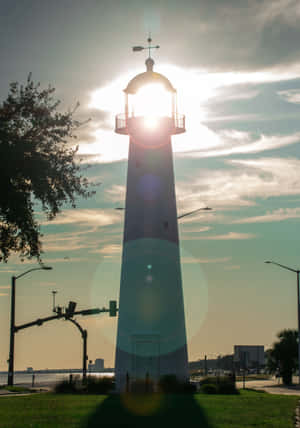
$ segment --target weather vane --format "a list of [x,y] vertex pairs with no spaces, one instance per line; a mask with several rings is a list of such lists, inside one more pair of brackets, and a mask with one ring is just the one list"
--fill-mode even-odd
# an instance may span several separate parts
[[141,51],[145,49],[148,49],[149,53],[149,58],[151,58],[151,49],[157,49],[161,47],[159,45],[153,46],[151,46],[152,39],[150,35],[149,34],[148,40],[147,38],[148,45],[147,47],[141,46],[135,46],[131,49],[135,52]]

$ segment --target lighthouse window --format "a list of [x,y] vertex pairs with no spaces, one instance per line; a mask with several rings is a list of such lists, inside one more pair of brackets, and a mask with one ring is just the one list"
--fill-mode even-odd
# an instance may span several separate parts
[[168,221],[164,221],[163,223],[164,229],[168,229],[168,224],[169,226]]

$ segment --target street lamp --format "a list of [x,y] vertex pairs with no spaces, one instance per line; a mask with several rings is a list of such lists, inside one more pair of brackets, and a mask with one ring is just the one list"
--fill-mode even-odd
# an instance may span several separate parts
[[182,214],[177,217],[177,219],[181,219],[182,218],[190,215],[200,211],[202,210],[203,211],[210,211],[213,209],[209,207],[202,207],[200,208],[199,208],[195,210]]
[[[177,217],[177,219],[181,219],[182,218],[190,215],[200,211],[211,211],[212,209],[212,208],[205,206],[207,207],[202,207],[192,211],[182,214]],[[122,211],[126,209],[123,207],[116,207],[115,210],[117,210]]]
[[17,276],[11,276],[11,306],[10,329],[10,344],[8,364],[8,386],[13,386],[14,374],[14,346],[15,324],[15,288],[16,280],[29,273],[33,271],[40,270],[52,270],[52,267],[48,266],[41,265],[40,267],[30,269]]
[[270,261],[265,261],[265,263],[269,264],[273,264],[278,266],[282,268],[293,272],[296,273],[297,277],[297,304],[298,324],[298,382],[300,385],[300,311],[299,292],[299,274],[300,270],[294,269],[284,265],[280,264],[276,262]]

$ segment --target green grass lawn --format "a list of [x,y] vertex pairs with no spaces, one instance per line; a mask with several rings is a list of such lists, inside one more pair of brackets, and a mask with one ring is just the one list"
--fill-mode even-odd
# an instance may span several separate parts
[[148,395],[136,397],[128,396],[104,396],[40,394],[28,396],[0,397],[0,427],[7,428],[11,427],[18,428],[77,427],[81,428],[126,426],[127,427],[170,427],[237,428],[245,428],[249,427],[290,428],[294,426],[293,419],[295,407],[299,397],[293,396],[272,395],[253,391],[242,391],[240,395],[168,395],[164,396],[156,395]]

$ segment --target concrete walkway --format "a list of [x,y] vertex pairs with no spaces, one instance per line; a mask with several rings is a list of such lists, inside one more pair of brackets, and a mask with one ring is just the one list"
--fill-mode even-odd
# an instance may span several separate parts
[[37,385],[37,387],[31,388],[29,388],[29,391],[21,391],[19,392],[15,391],[11,391],[4,389],[0,389],[0,397],[9,396],[21,396],[34,394],[39,393],[51,392],[51,388],[49,387],[43,387],[39,388]]
[[[291,395],[300,395],[300,385],[296,384],[290,386],[286,386],[278,382],[278,380],[270,379],[272,380],[253,380],[245,382],[245,387],[257,390],[262,390],[272,394]],[[236,384],[238,389],[243,389],[243,382],[239,380]]]

